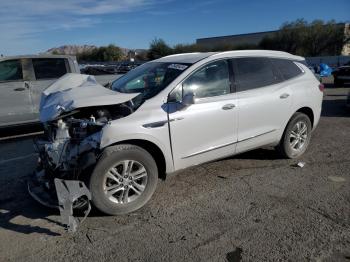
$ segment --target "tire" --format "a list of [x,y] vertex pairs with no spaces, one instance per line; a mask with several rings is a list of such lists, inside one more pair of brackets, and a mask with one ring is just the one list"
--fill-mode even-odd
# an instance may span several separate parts
[[[93,205],[102,212],[111,215],[118,215],[130,213],[142,207],[148,202],[155,191],[158,179],[158,171],[156,163],[152,156],[147,151],[140,147],[134,145],[124,144],[113,146],[105,149],[90,177],[89,188],[91,192]],[[135,175],[143,170],[146,172]],[[128,173],[129,168],[133,169]],[[115,190],[116,192],[112,194]]]
[[[304,154],[309,144],[311,137],[312,126],[309,117],[305,114],[300,112],[296,112],[292,117],[288,123],[285,129],[281,140],[277,148],[281,155],[285,158],[291,158],[289,159],[297,158]],[[298,122],[300,127],[300,132],[306,127],[306,136],[300,134],[296,131]],[[296,143],[294,148],[293,143]],[[295,141],[299,139],[299,142]],[[294,135],[297,134],[297,136]]]

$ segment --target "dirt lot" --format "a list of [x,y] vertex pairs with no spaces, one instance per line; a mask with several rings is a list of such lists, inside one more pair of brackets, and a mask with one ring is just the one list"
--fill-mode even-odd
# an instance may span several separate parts
[[81,226],[75,234],[66,233],[59,224],[59,217],[56,211],[44,208],[32,200],[26,192],[25,181],[28,175],[35,167],[36,156],[33,150],[31,139],[25,138],[0,142],[0,261],[40,261],[44,260],[67,261],[103,260],[118,261],[245,261],[350,261],[350,112],[345,109],[345,99],[349,88],[328,88],[325,93],[322,117],[318,127],[314,133],[309,150],[300,160],[307,164],[302,168],[293,166],[299,161],[279,159],[278,155],[271,149],[261,149],[223,160],[188,169],[168,178],[165,182],[160,181],[155,195],[149,204],[138,212],[128,215],[116,217],[107,216],[94,212]]

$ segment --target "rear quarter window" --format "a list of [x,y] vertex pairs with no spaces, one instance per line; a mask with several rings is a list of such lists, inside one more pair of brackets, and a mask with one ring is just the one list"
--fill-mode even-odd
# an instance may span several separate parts
[[282,76],[284,80],[287,80],[295,77],[302,74],[302,72],[300,68],[291,60],[282,59],[278,59],[272,58],[271,60],[274,65],[275,65],[277,71],[278,70]]
[[67,67],[66,62],[64,58],[35,58],[37,59],[32,59],[32,61],[34,69],[35,76],[37,80],[44,79],[53,79],[58,78],[62,76],[67,73]]

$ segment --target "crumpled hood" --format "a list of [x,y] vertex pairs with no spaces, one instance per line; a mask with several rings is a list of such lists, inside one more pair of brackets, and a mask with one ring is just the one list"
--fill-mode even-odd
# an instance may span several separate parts
[[40,121],[45,122],[56,119],[61,114],[65,112],[69,112],[75,109],[86,107],[120,104],[128,101],[140,94],[136,93],[127,94],[114,91],[104,87],[97,82],[93,76],[70,73],[63,76],[43,91],[40,103]]

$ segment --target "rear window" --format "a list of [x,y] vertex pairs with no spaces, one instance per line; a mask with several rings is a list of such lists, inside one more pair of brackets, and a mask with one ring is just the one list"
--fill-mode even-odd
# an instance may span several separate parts
[[279,71],[284,79],[285,80],[287,80],[297,76],[301,74],[302,73],[301,69],[292,61],[290,60],[280,59],[276,59],[274,58],[270,60],[272,61],[272,62]]
[[51,79],[58,78],[62,76],[67,73],[67,69],[65,59],[61,58],[55,58],[49,59],[42,58],[38,59],[32,59],[32,61],[34,69],[35,76],[37,80],[42,79]]
[[237,91],[245,91],[274,84],[280,82],[278,76],[275,74],[273,66],[268,58],[253,57],[241,58],[233,59],[234,69],[234,77],[238,84]]
[[8,61],[4,61],[0,62],[0,81],[9,81],[22,80],[23,78],[22,65],[20,60],[6,60]]

